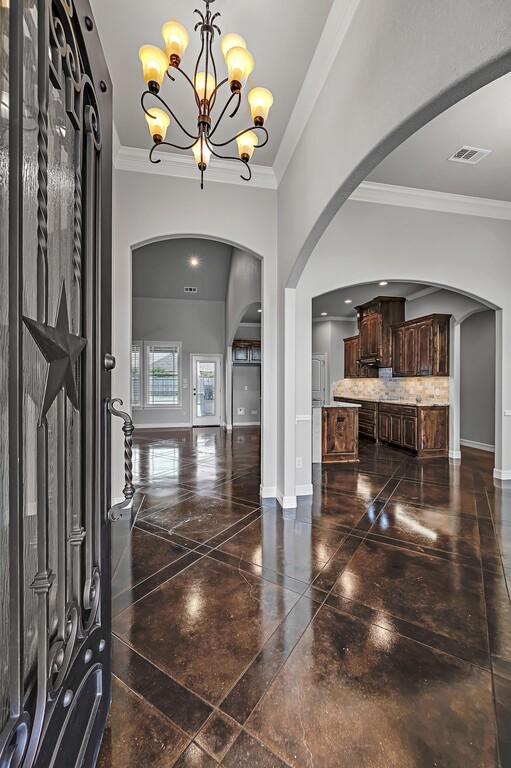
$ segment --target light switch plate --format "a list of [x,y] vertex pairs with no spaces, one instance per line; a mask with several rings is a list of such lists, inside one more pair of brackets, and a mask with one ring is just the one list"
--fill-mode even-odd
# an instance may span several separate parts
[[507,409],[505,410],[504,411],[504,416],[511,416],[511,410]]

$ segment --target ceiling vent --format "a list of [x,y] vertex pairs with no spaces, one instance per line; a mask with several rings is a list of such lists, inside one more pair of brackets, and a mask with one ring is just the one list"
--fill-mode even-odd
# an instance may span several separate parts
[[473,147],[465,145],[460,148],[452,155],[448,159],[449,161],[458,162],[474,165],[480,162],[485,157],[493,151],[491,150]]
[[196,287],[184,287],[184,293],[194,294],[198,293],[198,288]]

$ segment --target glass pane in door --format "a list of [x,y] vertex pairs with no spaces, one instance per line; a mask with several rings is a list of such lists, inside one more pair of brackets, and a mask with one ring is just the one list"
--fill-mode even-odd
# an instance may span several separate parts
[[197,361],[196,366],[196,415],[198,418],[214,416],[216,412],[216,362]]

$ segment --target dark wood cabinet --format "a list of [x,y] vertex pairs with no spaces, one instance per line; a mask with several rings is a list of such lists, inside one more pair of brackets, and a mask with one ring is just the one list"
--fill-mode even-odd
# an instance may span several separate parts
[[261,342],[256,340],[234,340],[232,348],[232,352],[233,362],[240,363],[261,363]]
[[377,441],[378,437],[378,405],[377,401],[360,400],[360,399],[341,397],[334,397],[334,402],[335,400],[353,403],[360,405],[358,410],[359,436],[361,436]]
[[391,403],[379,403],[379,415],[378,420],[380,441],[413,451],[419,458],[438,457],[448,456],[449,433],[449,406],[410,406]]
[[358,460],[358,408],[322,408],[322,463],[334,463],[353,462]]
[[449,343],[450,315],[433,314],[429,316],[419,318],[395,325],[392,329],[392,360],[393,376],[398,377],[429,376],[449,376]]
[[359,335],[344,339],[344,378],[373,378],[378,376],[378,369],[374,367],[366,365],[361,365],[359,361]]
[[392,325],[404,321],[404,309],[405,299],[400,297],[376,297],[375,299],[357,307],[360,343],[359,348],[359,359],[362,364],[369,364],[375,367],[392,367]]

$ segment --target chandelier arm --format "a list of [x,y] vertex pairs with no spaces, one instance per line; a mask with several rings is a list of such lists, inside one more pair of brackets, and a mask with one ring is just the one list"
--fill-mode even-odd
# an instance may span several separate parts
[[245,167],[248,172],[248,176],[246,177],[240,174],[240,178],[246,181],[250,181],[252,177],[251,169],[249,163],[236,156],[225,156],[220,154],[216,152],[210,144],[208,139],[206,139],[206,143],[213,156],[217,157],[219,159],[234,160],[242,163]]
[[222,86],[228,82],[228,78],[226,77],[216,85],[211,95],[210,102],[211,102],[214,97],[216,97],[217,92]]
[[[210,138],[215,132],[221,121],[231,102],[238,94],[236,93],[232,93],[226,103],[210,132],[208,133]],[[238,105],[233,113],[232,112],[231,118],[235,114],[239,106],[240,99],[238,99]]]
[[161,162],[160,159],[153,160],[153,154],[156,149],[164,145],[172,147],[177,149],[184,150],[188,150],[192,148],[195,144],[198,139],[198,137],[192,144],[185,146],[180,145],[165,141],[159,142],[154,143],[150,151],[149,156],[149,160],[154,164]]
[[209,33],[209,53],[211,60],[213,72],[215,83],[215,88],[212,93],[210,97],[209,104],[209,108],[210,114],[216,99],[216,90],[217,74],[216,63],[214,57],[212,48],[213,40],[213,33]]
[[199,66],[202,56],[204,49],[204,34],[205,33],[201,32],[201,48],[195,65],[193,82],[195,83],[197,80],[197,75]]
[[[174,67],[175,69],[181,73],[181,74],[186,80],[190,85],[194,93],[195,98],[197,106],[200,110],[200,101],[199,96],[193,82],[183,69],[180,68],[180,66],[176,66],[178,67]],[[170,75],[169,73],[169,77],[171,77]]]
[[268,132],[264,126],[252,126],[238,133],[230,139],[224,142],[219,143],[211,142],[213,146],[220,147],[226,146],[244,134],[250,131],[254,131],[261,130],[265,135],[265,140],[261,143],[255,145],[255,149],[261,148],[265,146],[269,140],[269,136]]
[[181,123],[177,117],[165,101],[159,95],[147,90],[142,93],[141,99],[141,105],[143,110],[148,116],[153,117],[148,109],[145,107],[144,100],[147,95],[153,96],[160,101],[181,129],[188,137],[196,140],[197,137],[190,133]]

